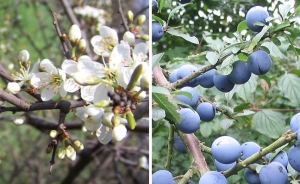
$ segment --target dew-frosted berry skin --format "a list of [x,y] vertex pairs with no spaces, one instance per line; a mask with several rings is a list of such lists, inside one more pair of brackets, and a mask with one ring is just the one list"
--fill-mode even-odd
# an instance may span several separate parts
[[[195,72],[196,70],[197,72],[197,67],[194,67],[196,66],[189,64],[185,64],[187,65],[184,65],[179,68],[178,67],[177,76],[177,80],[182,79]],[[195,87],[193,86],[197,85],[197,81],[195,77],[194,79],[192,79],[183,85],[184,86],[188,86]]]
[[175,125],[181,132],[189,134],[189,133],[193,133],[199,129],[200,123],[200,118],[198,114],[194,111],[189,108],[183,108],[179,110],[179,114],[181,115],[181,121],[180,123],[176,122]]
[[239,142],[233,138],[229,136],[222,136],[218,138],[213,142],[211,147],[212,155],[216,160],[224,164],[229,164],[234,162],[240,157],[241,153],[241,148]]
[[243,160],[247,159],[247,158],[256,153],[260,151],[260,147],[257,143],[253,142],[246,142],[242,144],[241,147],[241,157],[239,157]]
[[298,145],[291,148],[290,149],[288,152],[288,161],[292,168],[297,171],[300,172],[300,146],[298,143]]
[[152,22],[152,41],[155,42],[159,41],[163,36],[164,35],[164,31],[162,25],[158,22]]
[[[244,171],[244,179],[245,179],[247,183],[252,184],[261,184],[260,180],[259,179],[259,174],[255,171],[252,170],[248,168],[247,167]],[[259,164],[254,164],[257,165]]]
[[248,67],[247,63],[239,60],[233,63],[233,68],[232,72],[228,75],[228,78],[232,83],[237,84],[243,84],[247,82],[250,78],[251,76],[251,72]]
[[180,153],[184,153],[183,154],[187,153],[187,150],[185,145],[182,140],[180,136],[176,135],[174,137],[174,141],[173,146],[176,151]]
[[207,172],[202,176],[201,177],[198,184],[227,184],[227,181],[224,175],[219,172],[215,171],[209,171]]
[[207,102],[203,102],[201,103],[197,106],[196,110],[200,117],[200,120],[203,121],[209,122],[210,121],[214,119],[215,115],[215,110],[212,104]]
[[293,116],[292,117],[290,121],[290,127],[292,132],[296,132],[300,127],[300,113],[298,113]]
[[[281,150],[271,161],[272,162],[277,162],[281,163],[285,168],[288,164],[288,157],[287,153],[283,150]],[[270,161],[270,157],[270,153],[269,152],[266,156],[266,160]]]
[[258,50],[250,54],[249,58],[248,59],[248,65],[249,69],[253,74],[260,75],[266,74],[269,71],[272,64],[272,61],[270,57],[267,52],[266,52],[262,50]]
[[259,173],[259,177],[261,184],[286,184],[287,180],[288,180],[288,176],[286,168],[280,163],[276,162],[272,162],[262,167]]
[[152,174],[152,184],[175,184],[175,182],[174,182],[172,174],[169,171],[165,170],[160,170],[156,171],[156,172]]
[[176,82],[178,80],[177,75],[177,73],[178,69],[176,69],[172,71],[169,76],[169,81],[172,83]]
[[214,69],[212,69],[208,71],[203,74],[198,76],[197,78],[196,76],[197,82],[200,86],[201,86],[205,88],[212,88],[214,85],[213,78],[215,74],[216,70]]
[[193,107],[194,106],[196,106],[199,99],[199,95],[196,89],[188,86],[182,88],[179,90],[191,93],[192,97],[192,98],[187,97],[189,96],[181,95],[176,95],[176,98],[181,101]]
[[215,75],[213,79],[214,84],[217,89],[222,92],[230,92],[234,87],[234,83],[233,83],[229,80],[227,75],[223,75],[221,74],[219,75]]
[[255,6],[248,11],[246,15],[246,22],[249,29],[255,32],[260,32],[263,28],[263,26],[254,25],[255,22],[261,22],[265,24],[266,24],[266,20],[265,19],[269,17],[269,15],[268,11],[264,8],[260,6]]
[[225,171],[231,168],[236,165],[236,162],[234,162],[230,164],[225,164],[221,163],[214,159],[214,164],[216,167],[217,171]]

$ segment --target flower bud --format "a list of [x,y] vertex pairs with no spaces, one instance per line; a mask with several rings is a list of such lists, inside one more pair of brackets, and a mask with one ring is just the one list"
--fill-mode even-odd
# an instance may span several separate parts
[[9,93],[16,94],[19,92],[20,92],[21,89],[18,83],[14,82],[9,82],[7,85],[7,90]]
[[78,72],[74,74],[73,77],[76,83],[77,83],[83,86],[91,85],[95,85],[100,83],[101,82],[101,78],[97,77],[99,76],[89,74],[87,73],[82,72]]
[[146,156],[142,156],[139,158],[138,165],[138,166],[145,169],[149,169],[149,167],[148,160]]
[[82,55],[83,51],[84,52],[86,48],[86,43],[85,39],[80,39],[80,40],[78,44],[78,49],[79,55]]
[[115,141],[120,141],[124,139],[127,134],[127,130],[125,126],[126,125],[120,124],[119,125],[113,128],[112,133],[112,139]]
[[81,31],[78,25],[74,24],[73,24],[70,29],[68,35],[68,37],[71,43],[72,47],[78,46],[77,45],[78,43],[81,38]]
[[129,22],[130,23],[134,22],[133,21],[134,16],[133,12],[129,10],[126,15]]
[[59,147],[57,151],[57,154],[58,158],[63,159],[65,157],[66,151],[63,147]]
[[149,91],[150,80],[150,76],[148,75],[143,75],[145,76],[141,77],[140,81],[140,85],[142,89],[142,90],[147,91]]
[[20,118],[17,118],[12,122],[16,125],[22,125],[25,121],[25,117],[18,117]]
[[78,140],[77,140],[73,142],[74,148],[79,151],[84,149],[84,147],[83,143]]
[[109,113],[104,113],[104,115],[102,117],[102,124],[108,127],[113,128],[112,119],[112,117],[115,115],[111,112],[107,112]]
[[148,41],[149,39],[149,35],[147,34],[145,34],[141,36],[141,39]]
[[55,130],[51,130],[50,132],[50,136],[51,138],[55,138],[57,135],[57,131]]
[[30,55],[28,51],[27,50],[24,50],[20,51],[20,52],[18,56],[18,60],[22,63],[26,63],[29,59]]
[[143,64],[141,64],[137,66],[134,70],[132,74],[129,82],[126,89],[128,91],[132,90],[136,85],[143,71]]
[[132,130],[134,129],[136,125],[136,121],[135,121],[133,113],[130,111],[129,110],[126,114],[126,118],[128,123],[129,128]]
[[109,100],[101,100],[101,101],[94,103],[94,106],[102,108],[107,107],[108,107],[110,103]]
[[120,114],[114,114],[111,120],[114,127],[118,126],[119,124],[120,126],[121,118],[119,115]]
[[69,146],[66,147],[66,154],[67,158],[68,158],[73,161],[76,159],[76,152],[73,147],[69,145]]
[[46,153],[49,154],[51,153],[53,149],[53,145],[51,144],[49,144],[46,149]]
[[143,24],[144,24],[145,20],[146,20],[146,16],[144,15],[140,15],[139,17],[138,15],[137,21],[137,25],[140,26]]
[[128,42],[129,45],[133,45],[135,42],[135,36],[132,32],[128,31],[126,31],[123,36],[123,40],[127,42]]

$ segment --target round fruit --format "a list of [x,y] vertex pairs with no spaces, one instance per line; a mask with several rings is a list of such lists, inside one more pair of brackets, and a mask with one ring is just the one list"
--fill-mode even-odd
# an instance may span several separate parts
[[162,25],[158,22],[152,22],[152,41],[155,42],[159,41],[163,36],[164,35],[164,31]]
[[173,146],[176,151],[180,153],[184,153],[183,154],[187,153],[187,150],[185,145],[182,140],[180,136],[176,135],[175,134],[174,139]]
[[[282,150],[270,161],[273,162],[277,162],[281,163],[285,168],[288,164],[288,157],[287,153],[283,150]],[[266,155],[266,158],[269,162],[270,160],[270,153],[269,153]]]
[[212,156],[218,161],[224,164],[229,164],[235,162],[240,156],[241,152],[241,148],[239,142],[233,138],[229,136],[220,136],[222,137],[217,138],[212,144],[211,148]]
[[213,79],[214,84],[217,89],[222,92],[227,92],[231,91],[234,87],[234,83],[231,82],[228,78],[228,76],[220,74],[221,75],[215,75]]
[[199,95],[196,89],[188,86],[182,88],[179,90],[183,91],[188,92],[192,95],[192,98],[187,97],[189,96],[181,95],[176,95],[176,98],[181,101],[191,106],[196,106],[198,102],[199,98]]
[[298,113],[293,116],[292,117],[290,121],[290,125],[291,129],[292,132],[296,132],[300,127],[300,113]]
[[227,184],[227,181],[224,175],[219,172],[215,171],[209,171],[205,173],[200,179],[198,184]]
[[239,60],[233,63],[233,68],[232,72],[228,75],[228,78],[232,83],[237,84],[243,84],[247,82],[250,78],[251,76],[251,72],[248,67],[247,63]]
[[[189,64],[185,64],[187,65],[184,65],[179,68],[178,67],[177,76],[178,79],[182,79],[186,77],[194,72],[198,70],[196,66]],[[183,85],[186,86],[193,86],[197,85],[197,81],[195,77],[194,79],[192,79],[188,82],[185,84]]]
[[[248,168],[246,168],[244,172],[244,177],[247,183],[252,184],[261,184],[260,180],[259,179],[259,174],[255,171],[252,170]],[[259,164],[254,164],[257,165]]]
[[215,110],[212,104],[207,102],[203,102],[198,105],[196,110],[200,117],[200,120],[203,121],[208,121],[206,122],[213,120],[215,116]]
[[263,26],[254,25],[255,22],[261,22],[265,24],[266,24],[266,18],[270,17],[268,11],[264,8],[260,6],[256,6],[254,7],[253,7],[247,12],[246,17],[246,22],[249,29],[255,32],[260,32],[263,28]]
[[248,59],[248,65],[249,69],[253,74],[260,75],[265,74],[269,71],[272,64],[272,61],[270,57],[267,52],[266,52],[262,50],[258,50],[250,54],[249,58]]
[[214,164],[216,167],[217,171],[225,171],[231,168],[236,165],[236,162],[234,162],[230,164],[225,164],[218,162],[215,158],[214,160]]
[[152,0],[152,13],[156,13],[158,9],[158,4],[156,0]]
[[178,80],[177,75],[177,73],[178,69],[176,69],[172,71],[169,76],[169,81],[172,83],[176,82]]
[[300,152],[300,145],[298,145],[293,147],[289,150],[288,155],[288,161],[292,168],[298,172],[300,172],[300,156],[299,158]]
[[264,165],[261,169],[259,173],[259,177],[261,184],[286,184],[287,180],[288,180],[288,176],[286,168],[280,163],[276,162],[272,162],[267,165]]
[[256,153],[260,151],[260,147],[257,143],[253,142],[246,142],[242,144],[241,147],[241,152],[242,154],[240,158],[243,160],[247,159],[247,158]]
[[196,76],[197,82],[198,84],[205,88],[210,88],[214,86],[213,77],[214,79],[215,72],[216,70],[214,69],[212,69],[208,71],[201,75],[197,77]]
[[175,125],[181,132],[189,134],[189,133],[193,133],[199,129],[200,123],[200,118],[198,114],[194,111],[189,108],[183,108],[179,110],[179,114],[181,115],[181,121],[180,123],[176,122]]
[[175,184],[175,182],[174,182],[172,174],[169,171],[165,170],[160,170],[156,171],[156,172],[152,174],[152,184]]

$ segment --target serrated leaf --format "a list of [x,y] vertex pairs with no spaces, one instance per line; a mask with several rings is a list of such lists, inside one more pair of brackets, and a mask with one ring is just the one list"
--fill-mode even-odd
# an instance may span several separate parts
[[283,58],[285,58],[285,56],[280,50],[276,44],[275,44],[271,41],[269,42],[265,42],[261,45],[267,48],[270,52],[270,55],[274,57]]
[[201,122],[200,130],[200,134],[201,133],[203,137],[209,137],[211,134],[212,133],[214,124],[213,123]]
[[214,52],[207,52],[206,57],[206,58],[209,62],[212,66],[213,65],[216,64],[219,58],[220,58],[219,54],[218,54]]
[[264,26],[261,32],[260,32],[255,36],[253,38],[247,50],[248,54],[249,53],[253,51],[253,49],[262,38],[269,29],[271,27],[267,26]]
[[248,26],[247,25],[246,20],[244,20],[238,24],[237,29],[238,32],[242,32],[243,30],[247,30]]
[[241,85],[237,85],[236,90],[236,94],[245,101],[248,102],[252,94],[256,89],[258,83],[257,80],[258,76],[252,74],[250,78],[245,84]]
[[235,120],[233,119],[224,119],[220,122],[220,126],[225,130],[226,130],[231,126],[232,126]]
[[256,113],[254,111],[248,110],[243,110],[243,112],[241,113],[236,114],[236,116],[246,116]]
[[162,57],[163,57],[164,53],[158,53],[160,54],[153,55],[152,58],[152,69],[154,69],[154,67],[158,64]]
[[179,95],[183,95],[189,98],[192,98],[192,94],[189,92],[178,90],[176,91],[171,92],[171,94]]
[[188,35],[188,34],[183,33],[178,30],[174,29],[168,29],[166,32],[172,35],[181,37],[187,41],[188,41],[195,44],[199,44],[199,39],[198,41],[197,37]]
[[268,136],[275,139],[277,138],[284,132],[285,128],[285,121],[281,113],[270,110],[263,110],[258,112],[253,116],[252,121],[252,127],[259,132]]
[[186,6],[193,4],[194,3],[185,3],[187,4],[182,4],[178,6],[172,10],[171,11],[169,14],[167,22],[169,22],[170,18],[180,9]]
[[174,122],[180,122],[181,118],[180,114],[177,111],[177,107],[172,103],[169,100],[165,95],[157,93],[152,93],[152,97],[155,102],[157,103],[160,108],[164,109],[166,113],[166,117],[167,117]]
[[281,76],[278,81],[278,86],[281,91],[286,98],[290,99],[291,103],[298,107],[300,104],[300,78],[293,74],[286,74],[282,76]]
[[160,108],[154,107],[152,107],[152,119],[155,121],[157,121],[161,119],[165,118],[166,115],[164,110]]
[[168,95],[170,95],[170,93],[168,89],[163,87],[157,86],[152,86],[152,93],[158,93]]

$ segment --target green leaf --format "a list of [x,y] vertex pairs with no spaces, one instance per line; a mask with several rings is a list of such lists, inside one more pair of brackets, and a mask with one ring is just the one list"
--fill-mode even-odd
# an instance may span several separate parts
[[281,136],[281,135],[285,130],[285,121],[281,113],[270,110],[263,110],[258,112],[253,116],[252,121],[252,127],[259,132],[268,136],[275,139]]
[[152,58],[152,69],[154,69],[154,67],[158,64],[162,57],[163,57],[164,53],[158,53],[160,54],[153,55]]
[[155,121],[157,121],[161,119],[165,118],[166,115],[164,110],[160,108],[154,107],[152,107],[152,119]]
[[185,103],[180,100],[179,100],[176,98],[172,98],[168,100],[171,102],[171,103],[180,105],[184,107],[187,107],[193,110],[194,111],[195,111],[191,106]]
[[[289,174],[290,174],[293,179],[296,179],[298,175],[298,172],[292,168],[290,164],[288,162],[287,170]],[[298,181],[293,181],[295,182],[291,181],[291,184],[299,184]]]
[[213,123],[201,122],[200,129],[200,133],[201,133],[203,137],[209,137],[211,134],[213,130],[214,125]]
[[288,143],[278,148],[273,152],[270,153],[269,157],[269,161],[272,161],[278,154],[281,150],[283,150],[287,145],[288,147]]
[[298,107],[299,105],[300,107],[300,78],[293,74],[286,74],[282,76],[281,76],[278,81],[278,86],[281,91],[286,98],[290,99],[291,103]]
[[166,118],[167,117],[174,122],[180,122],[181,118],[180,114],[177,111],[177,107],[172,103],[171,103],[167,97],[168,96],[162,95],[164,94],[154,93],[152,91],[152,97],[153,99],[158,105],[161,109],[165,110],[166,114]]
[[235,120],[233,119],[224,119],[220,122],[220,126],[225,130],[226,130],[231,126],[232,126]]
[[169,28],[166,32],[172,35],[181,37],[186,40],[190,42],[195,44],[199,44],[199,39],[198,41],[197,37],[188,35],[188,34],[183,33],[178,30],[170,28],[170,30]]
[[258,83],[257,81],[258,77],[259,76],[255,75],[252,74],[250,78],[245,84],[241,85],[237,85],[236,90],[236,94],[245,101],[248,102],[253,93],[256,89],[256,87]]
[[159,10],[161,13],[161,11],[164,6],[166,0],[160,0],[159,3]]
[[265,42],[261,45],[263,46],[269,50],[270,51],[270,55],[274,57],[281,58],[285,58],[285,56],[280,50],[278,46],[271,41],[269,42]]
[[238,54],[238,59],[242,61],[247,61],[248,60],[248,56],[244,53],[242,53],[242,52]]
[[254,111],[248,110],[243,110],[243,113],[239,113],[235,115],[237,116],[246,116],[256,113]]
[[248,54],[249,53],[253,51],[253,49],[262,38],[269,29],[271,27],[267,26],[264,26],[261,32],[260,32],[255,36],[253,38],[247,50]]
[[273,31],[275,32],[276,31],[282,30],[290,26],[290,22],[285,22],[283,23],[275,26],[275,27]]
[[152,20],[154,20],[158,22],[164,27],[166,27],[166,22],[159,17],[158,17],[154,15],[152,15]]
[[247,20],[244,20],[238,24],[237,29],[238,32],[242,32],[243,30],[247,30],[248,28],[246,21]]
[[189,98],[192,98],[192,94],[189,92],[178,90],[176,91],[171,92],[171,94],[179,95],[183,95]]
[[212,66],[213,65],[216,64],[218,60],[220,57],[220,55],[214,52],[207,52],[206,57],[206,58],[209,62]]
[[167,21],[168,23],[170,19],[179,9],[180,9],[186,6],[194,4],[192,3],[185,3],[187,4],[182,4],[178,6],[172,10],[171,11],[169,14]]
[[296,14],[300,13],[300,5],[295,9],[294,14]]
[[169,90],[163,87],[156,86],[152,86],[152,93],[158,93],[167,95],[171,95],[170,94]]

